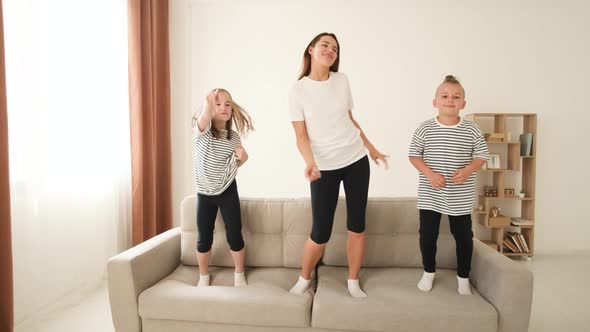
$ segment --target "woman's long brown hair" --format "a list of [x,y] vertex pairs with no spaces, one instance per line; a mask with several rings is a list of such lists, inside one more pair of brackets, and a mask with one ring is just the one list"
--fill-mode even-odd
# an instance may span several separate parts
[[334,72],[338,72],[339,67],[340,55],[340,45],[337,38],[334,33],[323,32],[314,37],[304,50],[303,54],[303,58],[301,71],[298,80],[304,77],[309,75],[311,71],[311,56],[309,52],[309,47],[314,47],[320,39],[324,36],[329,36],[335,39],[337,43],[337,57],[334,63],[330,68],[330,71]]

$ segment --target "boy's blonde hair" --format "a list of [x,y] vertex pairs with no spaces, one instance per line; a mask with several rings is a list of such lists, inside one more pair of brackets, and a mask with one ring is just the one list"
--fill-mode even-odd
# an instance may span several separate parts
[[444,80],[438,87],[436,91],[435,96],[438,95],[438,92],[441,86],[446,83],[459,85],[461,88],[463,92],[463,97],[465,97],[465,90],[464,88],[456,77],[452,75],[447,75]]
[[[231,117],[226,123],[227,136],[225,137],[229,140],[231,137],[232,128],[234,124],[239,135],[244,136],[250,131],[254,130],[251,119],[248,113],[238,104],[234,101],[231,95],[227,90],[220,88],[210,91],[212,92],[216,90],[220,92],[224,92],[228,95],[232,110]],[[221,132],[212,126],[211,127],[211,132],[215,138],[221,138]],[[193,123],[196,123],[199,112],[198,112],[193,115]]]

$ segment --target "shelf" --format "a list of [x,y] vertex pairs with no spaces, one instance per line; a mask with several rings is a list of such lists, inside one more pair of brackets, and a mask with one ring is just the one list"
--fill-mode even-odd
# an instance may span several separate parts
[[517,197],[492,197],[480,195],[478,196],[483,199],[496,200],[515,200],[528,201],[532,201],[535,199],[528,197],[523,198]]
[[520,143],[519,141],[503,142],[494,142],[486,141],[487,144],[515,144],[519,145]]
[[502,253],[506,256],[529,256],[532,254],[530,253],[518,253],[508,252],[504,252]]
[[510,226],[511,227],[528,228],[526,229],[530,228],[530,229],[534,228],[534,225],[516,225],[511,223]]
[[[507,226],[490,226],[486,225],[482,220],[481,222],[478,218],[478,223],[484,227],[489,228],[494,228],[501,229],[511,227],[518,227],[522,229],[533,229],[534,227],[534,223],[531,225],[519,225],[513,224],[513,220],[510,220],[510,224]],[[480,215],[485,216],[483,217],[489,216],[489,211],[483,210],[484,211],[477,210],[479,209],[475,209],[471,211],[473,212],[472,213],[476,215]]]
[[488,168],[484,169],[481,169],[477,171],[490,172],[501,172],[506,171],[515,172],[519,172],[520,170],[509,169],[501,168]]
[[[534,228],[534,220],[529,219],[520,217],[512,217],[510,223],[512,227],[527,228]],[[521,221],[526,222],[528,223],[526,224],[521,224],[523,225],[515,224],[513,223],[522,222],[518,220],[523,220]],[[516,219],[518,219],[517,220],[513,220]]]
[[536,116],[536,113],[470,113],[469,116],[484,117],[493,117],[497,116],[514,117],[532,116]]
[[493,229],[502,230],[511,226],[490,226],[480,223],[478,224],[487,229]]
[[[507,257],[514,258],[525,258],[530,260],[533,255],[535,242],[534,236],[536,223],[531,222],[527,225],[512,224],[512,218],[508,216],[508,221],[502,223],[502,218],[493,218],[489,214],[493,207],[500,207],[511,214],[515,214],[515,218],[524,221],[535,221],[536,162],[537,128],[537,115],[533,113],[472,113],[466,115],[466,118],[476,123],[485,134],[484,139],[491,153],[499,154],[503,163],[493,165],[500,168],[484,169],[477,170],[477,184],[480,189],[477,193],[479,206],[486,207],[483,211],[475,208],[472,212],[474,221],[483,226],[490,235],[489,240],[497,245],[498,251]],[[503,245],[507,230],[522,234],[530,251],[514,253]],[[532,145],[529,155],[522,156],[520,137],[525,133],[533,135]],[[487,186],[487,192],[493,191],[497,193],[496,197],[485,196]],[[527,196],[522,198],[518,196],[521,189]],[[516,195],[505,195],[511,193]],[[515,243],[516,247],[520,246]]]

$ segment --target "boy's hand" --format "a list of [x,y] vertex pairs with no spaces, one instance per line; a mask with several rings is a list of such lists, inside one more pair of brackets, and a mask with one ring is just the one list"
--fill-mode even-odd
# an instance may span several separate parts
[[463,168],[456,171],[452,174],[452,180],[457,184],[461,184],[465,182],[471,174],[471,173],[467,168]]
[[430,183],[434,188],[439,189],[445,187],[446,183],[446,181],[444,176],[438,173],[434,172],[430,173],[431,174],[426,175]]
[[317,167],[317,165],[313,164],[311,165],[306,165],[304,172],[304,175],[306,179],[310,182],[312,182],[320,178],[321,178],[321,174]]
[[380,166],[380,161],[383,163],[386,170],[388,169],[388,163],[387,159],[389,158],[389,155],[384,155],[379,152],[376,148],[373,148],[369,150],[369,154],[371,158],[376,164]]

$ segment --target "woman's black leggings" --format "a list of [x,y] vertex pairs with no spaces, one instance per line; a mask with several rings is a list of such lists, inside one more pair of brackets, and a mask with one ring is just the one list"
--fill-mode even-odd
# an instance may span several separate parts
[[227,240],[232,251],[239,251],[244,248],[244,242],[241,231],[242,229],[241,220],[240,203],[235,179],[230,186],[222,193],[218,195],[212,196],[197,194],[197,222],[198,234],[197,251],[204,254],[210,250],[213,242],[213,234],[218,208],[220,209],[225,226]]
[[[472,223],[471,214],[456,216],[449,216],[449,221],[450,229],[456,241],[457,271],[458,276],[462,278],[468,278],[471,268],[471,263],[473,248],[473,240]],[[435,211],[419,209],[420,219],[420,238],[419,242],[423,260],[424,270],[430,273],[435,273],[436,265],[435,259],[437,250],[437,239],[438,239],[441,214]]]
[[321,178],[310,183],[313,221],[312,231],[310,236],[311,240],[318,244],[322,244],[327,243],[331,235],[333,224],[335,211],[339,196],[340,182],[343,182],[345,192],[347,211],[347,230],[357,233],[362,233],[365,229],[365,219],[370,173],[369,157],[365,156],[353,164],[337,170],[321,171]]

